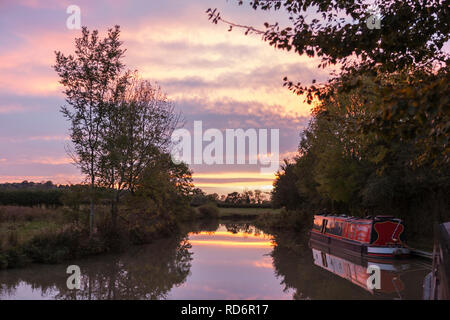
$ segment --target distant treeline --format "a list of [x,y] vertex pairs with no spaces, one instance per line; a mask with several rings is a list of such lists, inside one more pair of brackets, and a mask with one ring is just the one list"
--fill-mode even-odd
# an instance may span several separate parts
[[0,190],[37,190],[66,189],[70,188],[70,185],[57,185],[50,181],[38,183],[25,180],[25,181],[17,183],[6,183],[0,184]]
[[[19,183],[10,183],[0,184],[0,205],[6,205],[25,206],[29,207],[40,206],[53,207],[65,205],[71,205],[72,202],[79,204],[88,204],[87,191],[88,186],[79,184],[75,185],[57,185],[50,181],[39,183],[24,181]],[[268,208],[272,207],[272,203],[268,199],[267,194],[259,190],[246,190],[241,193],[235,192],[220,196],[215,193],[211,194],[207,194],[197,187],[191,195],[191,206],[196,207],[209,203],[215,203],[218,207],[227,208]],[[107,198],[107,190],[100,188],[96,188],[97,200]]]
[[0,189],[0,204],[3,205],[30,206],[29,207],[46,205],[48,207],[58,206],[62,205],[62,197],[66,190],[64,189],[35,190],[29,189],[15,189],[17,190]]
[[49,181],[42,183],[24,181],[20,183],[8,183],[0,184],[0,204],[2,205],[33,206],[58,206],[62,205],[62,198],[65,192],[70,189],[70,186],[64,185],[56,185]]
[[218,207],[227,208],[268,208],[272,207],[272,204],[268,197],[266,192],[262,192],[261,190],[246,190],[240,193],[238,192],[234,192],[224,195],[219,196],[217,193],[207,194],[200,189],[199,188],[195,188],[191,197],[191,206],[195,207],[203,205],[207,203],[215,203]]

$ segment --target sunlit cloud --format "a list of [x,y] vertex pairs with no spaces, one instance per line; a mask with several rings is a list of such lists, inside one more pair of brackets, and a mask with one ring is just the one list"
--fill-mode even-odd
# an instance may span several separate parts
[[0,183],[4,183],[9,182],[11,183],[16,182],[29,181],[40,182],[51,181],[57,184],[74,184],[82,182],[82,179],[80,179],[80,175],[72,175],[56,174],[54,175],[0,175]]
[[23,163],[32,163],[39,164],[56,165],[69,164],[73,163],[73,160],[71,158],[65,157],[56,158],[48,157],[40,157],[42,158],[38,158],[27,160],[23,160],[22,164]]
[[25,111],[27,109],[22,106],[12,105],[0,105],[0,114],[1,114],[20,113]]
[[16,138],[14,137],[0,137],[0,142],[4,142],[17,143],[28,141],[70,141],[70,137],[69,136],[59,135],[55,135],[53,136],[32,136]]
[[10,160],[4,159],[3,163],[13,163],[17,165],[20,164],[37,164],[54,165],[58,165],[69,164],[73,163],[73,159],[66,157],[36,157],[38,158],[24,159],[18,159]]
[[[325,79],[327,72],[316,69],[318,61],[295,53],[277,50],[262,41],[259,36],[246,36],[240,31],[228,32],[225,26],[215,25],[208,21],[205,11],[210,6],[222,7],[230,18],[261,26],[264,21],[284,21],[283,15],[259,13],[221,1],[210,3],[195,0],[187,2],[166,1],[158,4],[146,1],[123,2],[101,1],[96,2],[78,1],[82,11],[82,23],[91,29],[99,29],[101,37],[115,24],[121,25],[121,38],[126,49],[125,63],[131,69],[138,69],[142,77],[158,83],[185,117],[187,127],[195,120],[204,120],[205,127],[222,129],[231,128],[280,128],[280,150],[282,157],[296,150],[299,132],[307,125],[311,106],[282,86],[284,76],[307,84],[313,79]],[[64,102],[63,89],[52,66],[55,62],[55,49],[69,55],[74,51],[74,38],[80,36],[80,31],[67,29],[64,22],[67,17],[65,10],[70,2],[22,0],[14,3],[1,3],[2,11],[8,19],[0,49],[0,102],[0,115],[10,117],[16,115],[24,118],[8,118],[6,127],[16,127],[17,132],[5,131],[0,139],[2,149],[10,151],[1,157],[9,159],[1,165],[16,163],[23,164],[20,168],[14,166],[14,175],[5,175],[18,179],[22,176],[30,177],[26,164],[54,166],[52,178],[62,182],[72,178],[62,171],[62,166],[68,166],[70,162],[64,155],[64,144],[70,143],[64,118],[56,112]],[[236,166],[227,167],[194,167],[194,181],[197,186],[214,192],[225,193],[232,190],[259,189],[267,191],[272,188],[273,175],[262,176],[256,168],[254,173],[235,173],[246,169]],[[48,114],[54,115],[55,121],[61,121],[53,130],[47,130],[47,126],[33,127],[34,122],[48,123]],[[28,151],[31,142],[37,144],[33,151]],[[46,143],[46,148],[41,150],[37,146]]]
[[252,261],[252,263],[251,263],[254,267],[270,269],[273,269],[273,264],[271,260],[272,259],[264,259],[262,260]]

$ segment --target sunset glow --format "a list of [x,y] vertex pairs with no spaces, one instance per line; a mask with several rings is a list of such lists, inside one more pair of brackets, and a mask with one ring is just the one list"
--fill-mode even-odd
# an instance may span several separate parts
[[[307,124],[311,106],[285,88],[282,80],[284,76],[303,82],[326,77],[316,67],[318,61],[291,53],[276,50],[254,35],[245,36],[241,31],[228,32],[225,26],[215,25],[208,21],[205,10],[212,5],[222,9],[232,20],[253,24],[259,28],[267,20],[275,19],[265,13],[252,13],[250,21],[246,15],[251,9],[219,0],[206,3],[200,0],[184,2],[167,1],[157,7],[152,2],[136,1],[126,3],[106,0],[97,2],[77,1],[81,9],[82,24],[104,35],[107,29],[117,24],[121,26],[121,38],[126,49],[125,62],[130,69],[137,69],[142,77],[158,83],[183,115],[186,129],[190,129],[193,121],[202,120],[206,129],[267,128],[280,129],[280,161],[285,156],[295,154],[301,129]],[[74,40],[81,33],[77,30],[68,30],[65,25],[67,3],[56,1],[17,1],[0,5],[4,22],[1,27],[4,35],[0,43],[0,160],[0,182],[17,182],[23,179],[34,181],[50,180],[61,184],[81,182],[83,178],[67,157],[64,149],[70,144],[67,125],[59,111],[64,102],[62,88],[52,67],[55,62],[54,51],[73,52]],[[218,165],[214,166],[194,165],[194,183],[208,192],[226,193],[235,190],[252,189],[271,190],[274,175],[261,175],[258,165]]]

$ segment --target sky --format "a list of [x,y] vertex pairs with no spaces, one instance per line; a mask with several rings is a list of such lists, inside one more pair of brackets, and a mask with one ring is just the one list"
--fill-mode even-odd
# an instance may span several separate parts
[[[234,0],[102,1],[44,1],[30,0],[0,1],[0,182],[41,181],[51,180],[59,184],[78,183],[84,179],[65,152],[70,144],[69,125],[59,111],[64,102],[63,89],[52,66],[55,62],[54,50],[68,54],[73,52],[75,38],[80,36],[80,30],[71,30],[66,27],[67,14],[66,10],[69,5],[78,5],[81,10],[81,25],[98,30],[103,37],[109,27],[120,24],[122,45],[126,50],[124,61],[129,69],[137,69],[143,78],[159,84],[183,115],[185,127],[192,131],[194,121],[202,121],[203,131],[211,128],[223,131],[227,129],[279,129],[280,160],[295,155],[302,130],[306,127],[310,118],[310,106],[283,86],[283,77],[287,76],[292,80],[309,83],[314,79],[325,82],[329,73],[317,68],[318,60],[275,49],[256,35],[245,35],[243,30],[228,31],[227,25],[211,23],[205,11],[209,8],[217,8],[228,21],[263,28],[263,22],[288,24],[288,16],[283,12],[258,12],[246,6],[238,6]],[[276,170],[262,175],[259,164],[192,164],[195,185],[210,193],[224,194],[245,189],[270,191]]]

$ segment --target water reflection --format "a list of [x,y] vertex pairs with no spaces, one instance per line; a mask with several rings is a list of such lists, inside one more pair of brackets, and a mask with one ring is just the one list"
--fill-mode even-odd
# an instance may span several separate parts
[[[41,265],[30,268],[13,270],[0,272],[0,299],[126,299],[164,299],[172,288],[180,285],[185,282],[189,274],[192,259],[189,250],[191,246],[186,240],[173,238],[159,241],[151,245],[133,248],[132,252],[122,255],[111,255],[92,258],[55,266]],[[69,290],[66,285],[67,276],[65,268],[70,264],[76,264],[80,266],[82,274],[80,290]]]
[[[357,257],[336,252],[332,253],[331,249],[323,248],[313,245],[312,250],[314,264],[338,276],[367,291],[371,294],[379,293],[386,294],[395,293],[400,299],[405,288],[404,283],[401,278],[402,272],[411,271],[413,267],[410,261],[374,261],[370,262],[362,257]],[[380,289],[373,289],[367,286],[367,282],[370,275],[367,269],[369,265],[379,267],[380,271]]]
[[[308,251],[308,238],[304,236],[296,242],[284,242],[275,236],[277,244],[271,254],[276,272],[286,289],[294,290],[293,299],[300,299],[414,299],[422,299],[423,295],[422,283],[425,276],[431,269],[431,264],[421,260],[410,260],[393,263],[383,262],[370,262],[370,264],[377,264],[381,270],[381,290],[371,290],[367,288],[366,281],[369,275],[366,273],[369,262],[361,257],[347,256],[326,246],[320,247],[313,245]],[[292,243],[297,243],[295,248]]]
[[250,224],[224,224],[213,232],[198,232],[189,234],[189,241],[192,245],[193,261],[190,275],[187,283],[171,291],[170,298],[177,299],[289,299],[293,296],[290,290],[284,292],[279,280],[274,275],[274,269],[270,253],[273,249],[273,237],[262,232]]
[[[430,266],[419,261],[410,261],[406,263],[393,265],[382,265],[382,290],[368,290],[365,285],[367,261],[341,255],[327,248],[309,247],[307,233],[297,233],[273,232],[269,235],[247,223],[221,224],[213,220],[196,226],[188,226],[184,236],[176,236],[158,241],[150,245],[134,247],[128,253],[117,255],[104,255],[67,263],[63,265],[37,265],[23,269],[0,271],[0,299],[393,299],[422,299],[422,279],[429,272]],[[82,290],[68,290],[66,284],[67,276],[66,269],[69,264],[79,264],[82,274]]]

